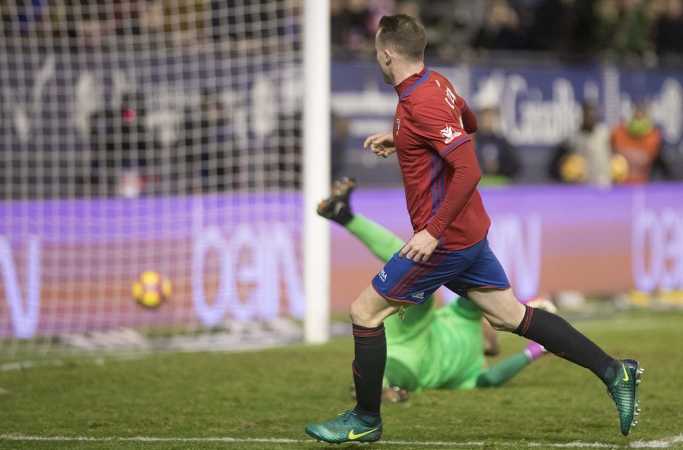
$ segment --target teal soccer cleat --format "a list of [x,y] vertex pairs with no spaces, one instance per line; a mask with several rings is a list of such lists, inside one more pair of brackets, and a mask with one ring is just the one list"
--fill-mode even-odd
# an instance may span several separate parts
[[348,442],[376,442],[381,438],[382,432],[382,423],[379,417],[362,416],[352,410],[349,410],[340,414],[332,420],[324,422],[310,424],[306,426],[305,431],[308,435],[317,440],[336,444]]
[[620,428],[621,433],[625,436],[629,434],[630,430],[638,424],[638,416],[640,412],[638,397],[638,389],[644,369],[640,368],[638,361],[629,359],[622,360],[622,370],[612,385],[607,389],[616,406],[619,414]]

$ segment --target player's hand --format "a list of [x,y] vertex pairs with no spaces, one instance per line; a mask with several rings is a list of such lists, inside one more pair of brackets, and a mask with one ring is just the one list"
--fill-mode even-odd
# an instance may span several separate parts
[[409,242],[400,250],[400,255],[416,262],[426,262],[434,251],[438,245],[438,240],[431,235],[427,230],[422,230],[413,236]]
[[396,149],[394,144],[393,133],[389,132],[390,133],[377,133],[366,138],[363,145],[365,149],[369,149],[376,155],[385,158],[396,152]]

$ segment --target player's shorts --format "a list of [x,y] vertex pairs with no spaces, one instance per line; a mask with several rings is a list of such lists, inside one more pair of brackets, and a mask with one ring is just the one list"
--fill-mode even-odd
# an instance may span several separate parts
[[372,281],[372,285],[379,294],[389,300],[407,303],[420,304],[430,297],[437,289],[443,285],[465,298],[468,290],[474,288],[491,288],[504,289],[509,288],[510,284],[503,268],[489,246],[487,238],[485,238],[479,242],[465,249],[454,251],[437,248],[427,262],[419,263],[401,256],[398,252],[387,262],[383,269]]

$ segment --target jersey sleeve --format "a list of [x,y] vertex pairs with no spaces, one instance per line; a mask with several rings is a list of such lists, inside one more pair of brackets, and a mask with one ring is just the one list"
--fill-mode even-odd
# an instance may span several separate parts
[[463,209],[471,197],[477,186],[481,178],[481,173],[474,148],[473,144],[469,143],[459,150],[450,154],[444,159],[447,164],[453,168],[453,175],[450,182],[446,188],[446,193],[442,202],[435,214],[427,225],[426,229],[429,234],[438,239],[443,233],[447,227]]
[[458,108],[457,99],[462,100],[462,104],[466,110],[467,120],[467,125],[476,127],[476,120],[464,101],[458,96],[453,109],[445,100],[426,102],[413,107],[412,116],[417,133],[426,144],[440,154],[442,158],[446,158],[450,152],[471,139],[463,122]]
[[456,104],[459,108],[464,129],[467,133],[471,134],[476,132],[478,127],[478,123],[475,115],[463,98],[458,96],[457,99],[461,102]]

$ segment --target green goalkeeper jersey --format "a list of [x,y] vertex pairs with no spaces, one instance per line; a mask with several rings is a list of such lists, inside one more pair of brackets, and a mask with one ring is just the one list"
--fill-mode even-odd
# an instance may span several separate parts
[[[467,389],[475,387],[477,378],[484,368],[483,341],[481,322],[481,313],[464,299],[460,299],[443,308],[434,308],[432,298],[424,304],[408,308],[404,321],[396,315],[389,318],[385,321],[387,337],[387,363],[385,373],[385,382],[393,386],[398,386],[412,391],[441,388],[452,389]],[[421,316],[416,320],[413,316]]]

